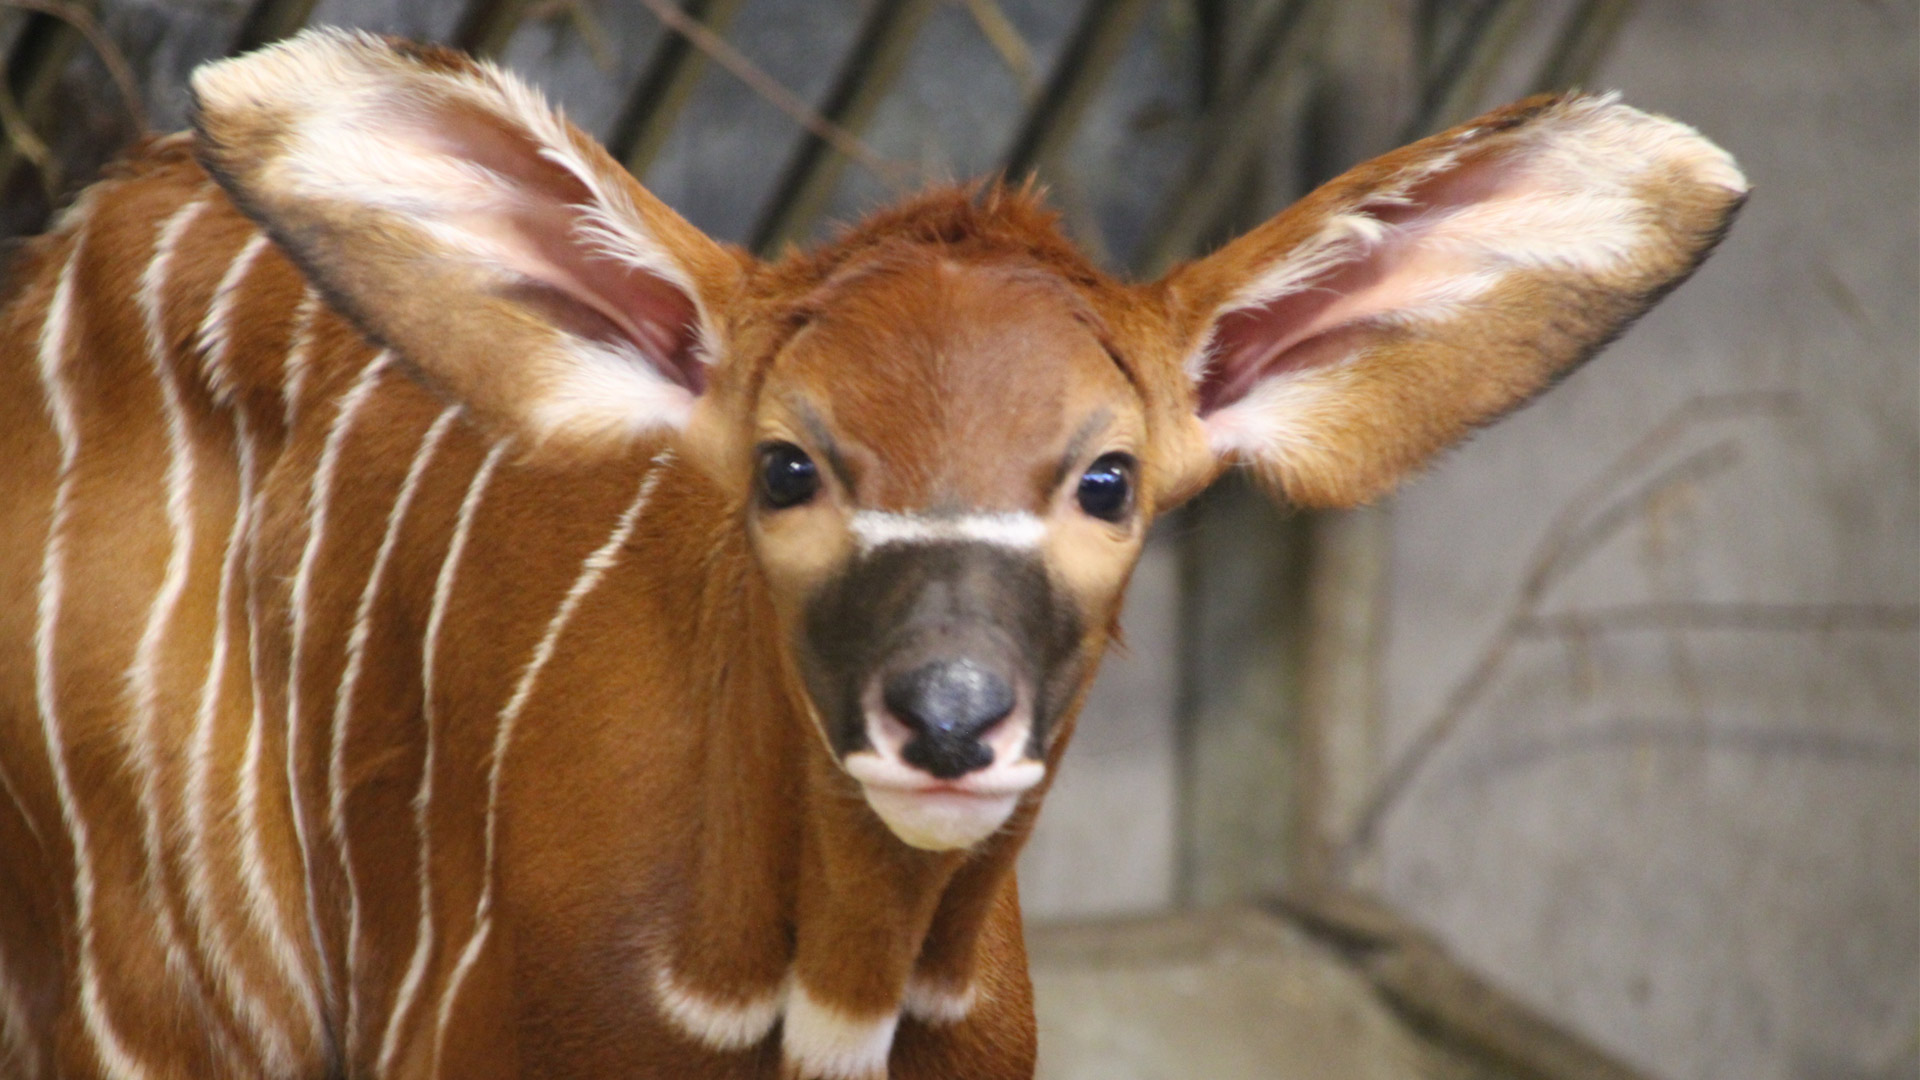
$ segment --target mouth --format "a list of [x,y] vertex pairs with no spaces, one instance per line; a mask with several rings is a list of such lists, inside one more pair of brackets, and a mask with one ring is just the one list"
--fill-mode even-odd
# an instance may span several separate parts
[[992,754],[991,764],[954,778],[940,778],[906,761],[903,751],[909,732],[883,708],[866,709],[867,748],[843,756],[845,770],[860,783],[865,800],[894,834],[910,846],[931,852],[970,848],[996,833],[1012,815],[1022,796],[1039,784],[1047,772],[1044,762],[1025,756],[1031,722],[1023,708],[997,725],[982,742]]

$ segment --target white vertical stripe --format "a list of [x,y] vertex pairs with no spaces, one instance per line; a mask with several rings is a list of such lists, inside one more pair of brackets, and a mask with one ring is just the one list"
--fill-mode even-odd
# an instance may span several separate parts
[[80,815],[66,759],[56,700],[56,642],[64,572],[64,529],[72,498],[73,468],[79,449],[78,420],[65,376],[68,325],[73,301],[73,281],[85,236],[77,235],[51,295],[37,342],[37,359],[40,379],[59,444],[58,475],[37,594],[35,634],[35,698],[62,815],[73,849],[79,1000],[83,1025],[104,1072],[111,1078],[145,1077],[146,1071],[123,1042],[109,1018],[100,991],[94,951],[94,880],[87,826]]
[[347,794],[346,749],[355,691],[363,669],[374,604],[397,542],[401,527],[422,478],[441,441],[460,411],[457,405],[445,408],[425,433],[411,461],[387,518],[383,537],[359,599],[346,650],[347,659],[336,697],[330,748],[328,825],[339,855],[349,893],[349,924],[347,958],[348,1007],[346,1032],[350,1057],[358,1034],[358,990],[355,967],[356,953],[361,931],[361,907],[352,874],[350,844],[345,821],[345,806]]
[[305,288],[295,314],[293,335],[285,361],[282,387],[285,425],[290,430],[298,416],[301,396],[309,368],[316,322],[322,308],[322,302],[316,289],[310,283]]
[[619,552],[630,538],[638,519],[673,456],[671,448],[657,453],[644,473],[635,498],[623,512],[606,541],[586,558],[583,567],[561,602],[521,674],[514,691],[499,713],[489,769],[483,883],[476,913],[476,930],[466,946],[443,994],[439,1010],[434,1073],[438,1068],[439,1052],[459,989],[466,975],[479,956],[489,932],[494,891],[498,822],[498,800],[505,758],[518,719],[531,695],[538,676],[552,657],[559,638],[583,599],[596,587],[616,562]]
[[459,958],[440,1000],[437,1017],[431,1062],[427,1075],[437,1080],[440,1076],[446,1037],[459,990],[465,978],[478,959],[491,933],[491,919],[489,914],[479,922]]
[[437,579],[422,649],[422,715],[426,739],[421,784],[414,805],[420,848],[419,876],[420,916],[414,952],[388,1019],[377,1064],[377,1074],[390,1074],[405,1021],[420,990],[433,949],[430,824],[429,815],[435,759],[435,713],[433,701],[437,640],[448,607],[457,570],[477,510],[490,478],[511,441],[503,440],[493,446],[467,488]]
[[197,334],[199,346],[203,355],[208,384],[217,400],[228,401],[233,390],[233,382],[226,363],[231,346],[231,319],[239,288],[258,257],[268,244],[268,236],[263,232],[255,232],[241,248],[218,283]]
[[332,973],[323,945],[312,866],[314,851],[297,770],[302,729],[301,688],[307,621],[315,566],[326,535],[335,474],[347,436],[358,414],[393,361],[391,352],[383,350],[368,361],[339,400],[310,484],[307,503],[308,525],[305,543],[291,588],[290,615],[290,653],[286,690],[286,784],[302,867],[310,937],[327,1002],[336,1002]]
[[264,751],[265,718],[259,695],[259,620],[250,596],[249,605],[249,638],[252,702],[248,740],[236,789],[236,813],[241,835],[242,878],[246,888],[246,913],[251,924],[266,940],[269,953],[287,984],[300,998],[315,1032],[319,1031],[319,996],[309,979],[281,900],[267,877],[268,864],[261,813],[261,801],[267,764]]
[[[84,240],[83,236],[76,238],[59,275],[45,312],[37,342],[38,370],[50,417],[59,445],[59,480],[62,487],[66,485],[79,448],[78,420],[65,378],[66,334],[71,317],[73,281]],[[64,509],[64,503],[56,490],[56,510]],[[58,539],[57,530],[50,533],[50,538]]]
[[[262,937],[280,974],[302,1003],[313,1034],[319,1036],[321,1023],[319,995],[308,976],[282,906],[283,899],[269,880],[261,801],[265,787],[265,717],[261,701],[259,583],[250,581],[247,596],[249,691],[252,699],[247,743],[235,790],[246,913],[250,925]],[[261,519],[263,494],[256,485],[248,526],[251,531]],[[294,365],[293,354],[306,349],[296,328],[296,339],[291,348],[287,364]],[[286,405],[289,421],[292,414],[292,398]],[[304,358],[299,367],[304,373]]]
[[[239,474],[235,516],[225,544],[216,604],[216,624],[206,678],[203,682],[189,754],[189,769],[186,800],[188,899],[211,968],[220,983],[231,1008],[246,1021],[268,1071],[276,1075],[290,1073],[295,1065],[290,1040],[236,959],[220,913],[214,909],[210,841],[213,814],[211,780],[220,694],[225,679],[230,645],[228,628],[234,616],[233,590],[240,573],[253,513],[255,464],[253,443],[246,411],[236,406],[233,415]],[[318,1017],[311,998],[302,999],[309,1007],[308,1023],[317,1029]]]
[[167,447],[165,480],[169,551],[162,579],[125,678],[133,724],[133,763],[138,779],[145,870],[144,894],[169,965],[176,976],[185,976],[189,963],[174,909],[163,883],[164,850],[158,788],[159,671],[165,635],[187,583],[194,540],[191,499],[194,476],[193,449],[189,443],[186,411],[166,340],[163,313],[167,276],[176,247],[188,228],[206,206],[204,197],[191,200],[169,215],[157,233],[153,252],[143,273],[136,300],[145,325],[148,363],[160,391]]

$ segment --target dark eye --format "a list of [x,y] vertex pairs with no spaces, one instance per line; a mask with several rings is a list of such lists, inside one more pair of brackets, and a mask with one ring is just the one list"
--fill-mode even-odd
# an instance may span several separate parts
[[1132,508],[1132,479],[1136,461],[1129,455],[1117,452],[1101,455],[1083,474],[1078,484],[1077,497],[1081,509],[1090,516],[1113,522],[1123,519]]
[[818,491],[819,479],[817,466],[804,451],[791,443],[775,442],[761,446],[759,453],[759,470],[762,492],[767,505],[774,509],[785,509],[808,501]]

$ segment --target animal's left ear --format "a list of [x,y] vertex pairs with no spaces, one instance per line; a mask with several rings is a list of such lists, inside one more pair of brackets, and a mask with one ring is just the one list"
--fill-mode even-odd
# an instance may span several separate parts
[[1348,506],[1384,494],[1404,475],[1467,432],[1527,400],[1602,346],[1695,268],[1722,235],[1748,186],[1729,156],[1686,126],[1617,104],[1611,97],[1543,96],[1516,104],[1353,169],[1270,221],[1205,259],[1178,268],[1157,286],[1173,321],[1208,447],[1218,464],[1249,464],[1297,504]]

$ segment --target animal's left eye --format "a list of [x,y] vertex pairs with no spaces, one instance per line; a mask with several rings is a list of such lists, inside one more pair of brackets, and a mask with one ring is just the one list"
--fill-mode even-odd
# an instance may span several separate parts
[[1121,521],[1132,510],[1133,478],[1137,463],[1129,454],[1116,452],[1102,455],[1082,475],[1078,485],[1077,498],[1081,509],[1090,516],[1113,522]]

